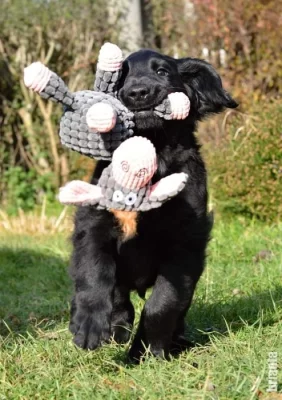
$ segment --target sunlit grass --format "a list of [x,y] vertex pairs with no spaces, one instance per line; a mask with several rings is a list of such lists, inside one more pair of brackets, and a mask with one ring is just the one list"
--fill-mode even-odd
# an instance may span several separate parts
[[[0,399],[137,399],[218,399],[222,400],[263,399],[268,386],[268,352],[278,351],[278,363],[282,356],[281,334],[282,268],[282,226],[267,226],[254,222],[237,220],[231,223],[216,222],[213,237],[209,246],[206,270],[198,286],[193,304],[187,319],[188,325],[187,336],[197,344],[192,350],[169,362],[160,361],[150,358],[137,367],[128,366],[125,361],[128,345],[120,346],[112,343],[94,352],[81,351],[73,345],[68,328],[69,301],[71,294],[71,284],[67,271],[71,248],[68,239],[70,232],[69,227],[58,233],[46,226],[44,234],[36,234],[5,229],[0,229],[0,317],[3,321],[0,328],[1,335],[0,360]],[[138,317],[144,302],[134,294],[133,299]],[[278,382],[282,383],[282,377],[279,371]]]

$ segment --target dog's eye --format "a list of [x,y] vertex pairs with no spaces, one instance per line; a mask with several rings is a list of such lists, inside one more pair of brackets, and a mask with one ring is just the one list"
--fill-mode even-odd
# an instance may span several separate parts
[[119,190],[116,190],[113,194],[112,200],[115,202],[123,202],[124,198],[124,194]]
[[133,205],[136,201],[137,199],[137,195],[135,193],[131,192],[125,197],[125,204],[129,206]]
[[169,74],[169,73],[166,69],[162,68],[160,68],[157,70],[157,74],[161,76],[168,76]]

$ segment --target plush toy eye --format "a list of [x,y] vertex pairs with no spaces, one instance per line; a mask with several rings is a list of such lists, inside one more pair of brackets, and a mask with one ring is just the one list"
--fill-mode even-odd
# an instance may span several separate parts
[[128,172],[129,170],[129,165],[127,161],[122,161],[121,163],[121,167],[124,172]]
[[137,196],[136,193],[130,192],[125,198],[125,204],[129,206],[133,205],[136,201],[137,200]]
[[123,195],[122,191],[118,190],[116,190],[113,194],[112,200],[115,202],[123,202],[124,198],[124,193]]
[[166,69],[162,68],[160,68],[157,70],[157,74],[161,76],[168,76],[169,74],[169,73]]
[[143,168],[141,169],[136,173],[136,177],[141,178],[143,178],[148,172],[147,168]]

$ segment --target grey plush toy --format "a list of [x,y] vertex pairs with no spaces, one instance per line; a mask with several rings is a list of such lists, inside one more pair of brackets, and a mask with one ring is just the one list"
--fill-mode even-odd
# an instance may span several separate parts
[[[99,159],[110,160],[115,149],[125,140],[134,135],[134,114],[130,111],[116,98],[117,92],[117,84],[121,74],[123,58],[121,50],[115,45],[107,43],[102,46],[99,56],[94,90],[87,90],[71,93],[62,79],[40,62],[33,63],[24,70],[24,81],[27,87],[40,94],[42,98],[49,99],[62,104],[64,108],[63,115],[60,122],[60,129],[59,133],[62,144],[85,155]],[[183,92],[176,92],[169,95],[154,111],[159,117],[167,119],[184,119],[189,115],[190,103],[188,98]]]
[[100,209],[106,209],[110,211],[148,211],[154,208],[158,208],[164,203],[182,191],[188,179],[188,175],[184,173],[176,173],[162,179],[158,182],[152,185],[151,180],[157,168],[157,160],[155,148],[149,140],[143,137],[135,137],[125,140],[113,154],[112,163],[104,169],[97,185],[93,185],[82,181],[73,181],[69,183],[64,187],[60,189],[59,197],[60,203],[84,206],[92,205]]

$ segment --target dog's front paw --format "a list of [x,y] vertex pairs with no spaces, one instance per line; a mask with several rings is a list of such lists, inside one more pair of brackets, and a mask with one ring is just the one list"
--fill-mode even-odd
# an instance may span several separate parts
[[136,364],[140,363],[141,359],[145,356],[147,355],[151,355],[159,359],[166,359],[168,358],[168,354],[163,348],[156,346],[151,345],[145,346],[143,342],[139,340],[134,340],[128,354],[129,361]]
[[111,333],[112,336],[116,343],[121,344],[127,343],[129,340],[130,339],[132,326],[128,324],[124,324],[124,326],[120,325],[118,325],[112,326]]
[[93,314],[80,310],[80,312],[77,312],[75,316],[73,316],[70,325],[70,329],[74,336],[73,340],[76,345],[81,348],[86,349],[93,350],[100,346],[105,342],[108,342],[110,338],[110,318],[108,319],[103,316],[96,315],[98,313]]
[[128,356],[128,361],[135,364],[139,364],[142,358],[145,354],[146,353],[146,349],[142,342],[140,341],[133,340],[133,342],[129,351]]

